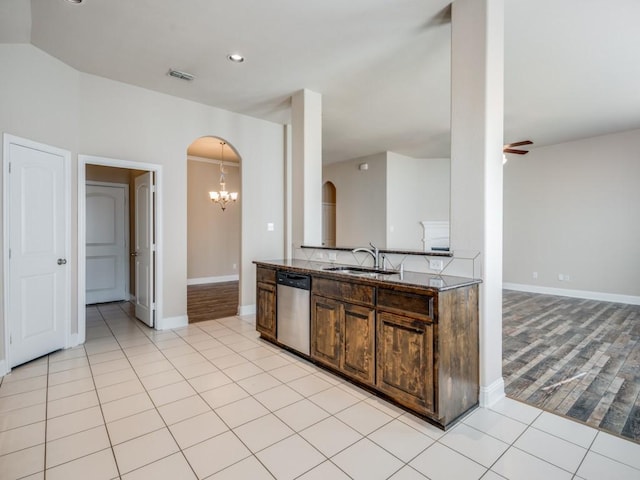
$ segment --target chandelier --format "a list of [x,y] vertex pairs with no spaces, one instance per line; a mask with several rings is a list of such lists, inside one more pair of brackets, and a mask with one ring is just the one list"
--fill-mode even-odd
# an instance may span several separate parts
[[210,191],[209,194],[210,198],[213,203],[218,203],[224,212],[228,203],[237,201],[238,196],[238,192],[228,192],[226,189],[225,173],[224,160],[224,150],[225,142],[220,142],[221,148],[220,178],[219,182],[220,184],[220,191]]

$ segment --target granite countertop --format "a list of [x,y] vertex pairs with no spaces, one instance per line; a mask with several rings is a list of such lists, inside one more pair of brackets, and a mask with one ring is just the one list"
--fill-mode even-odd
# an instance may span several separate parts
[[282,268],[301,273],[313,274],[338,279],[343,279],[378,285],[398,285],[438,291],[444,291],[481,283],[480,279],[406,271],[402,274],[377,274],[357,275],[326,270],[327,268],[340,267],[354,267],[356,266],[329,262],[289,259],[271,260],[253,261],[256,265],[274,268]]

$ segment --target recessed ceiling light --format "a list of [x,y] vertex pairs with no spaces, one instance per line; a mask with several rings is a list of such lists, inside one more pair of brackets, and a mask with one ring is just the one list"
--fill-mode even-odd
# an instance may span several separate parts
[[240,63],[244,62],[245,59],[244,58],[241,54],[235,53],[231,54],[230,53],[227,57],[228,60],[235,63]]
[[75,4],[80,4],[84,1],[82,0],[66,0],[70,3]]

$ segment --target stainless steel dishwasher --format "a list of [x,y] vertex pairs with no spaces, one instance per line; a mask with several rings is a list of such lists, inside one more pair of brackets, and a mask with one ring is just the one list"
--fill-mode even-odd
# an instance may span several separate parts
[[277,341],[307,355],[310,355],[310,288],[311,280],[310,276],[290,272],[278,271],[276,279],[277,287]]

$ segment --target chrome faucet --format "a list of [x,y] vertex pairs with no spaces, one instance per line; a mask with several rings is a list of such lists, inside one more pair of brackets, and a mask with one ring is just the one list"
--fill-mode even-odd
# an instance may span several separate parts
[[380,253],[380,268],[384,271],[386,271],[387,260],[387,256],[383,253]]
[[375,246],[370,242],[371,249],[367,248],[357,248],[353,250],[352,249],[352,253],[363,252],[369,253],[373,258],[374,262],[373,268],[379,268],[379,256],[380,256],[378,247]]

